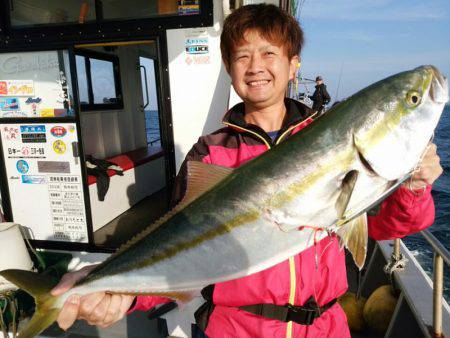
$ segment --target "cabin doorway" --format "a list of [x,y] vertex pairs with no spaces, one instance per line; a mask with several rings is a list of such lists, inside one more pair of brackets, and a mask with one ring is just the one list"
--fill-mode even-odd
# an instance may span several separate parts
[[155,74],[155,61],[153,58],[145,56],[139,56],[141,72],[141,84],[143,100],[143,104],[141,110],[145,117],[145,123],[147,143],[150,146],[161,146],[161,137],[159,113],[159,107],[157,97],[157,86],[158,86]]
[[76,67],[80,105],[80,121],[82,128],[82,142],[86,159],[92,220],[95,246],[107,249],[114,249],[144,229],[167,211],[169,195],[167,180],[166,156],[170,153],[168,146],[164,141],[168,137],[161,128],[162,112],[160,98],[158,47],[155,40],[77,45],[75,49]]

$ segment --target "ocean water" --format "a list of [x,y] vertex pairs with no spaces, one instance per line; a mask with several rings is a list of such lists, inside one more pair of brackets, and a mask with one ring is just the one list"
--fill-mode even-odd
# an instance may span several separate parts
[[[435,202],[436,212],[435,224],[429,229],[438,240],[450,251],[450,155],[450,105],[447,105],[444,109],[441,119],[435,132],[434,142],[437,146],[437,152],[441,159],[441,165],[444,171],[440,178],[434,183],[432,193]],[[428,275],[432,278],[433,264],[433,250],[420,234],[416,234],[407,237],[404,241],[406,245],[413,253]],[[444,265],[444,297],[450,304],[450,268]]]
[[158,111],[156,110],[145,110],[146,136],[147,134],[147,143],[154,146],[161,146],[160,129]]

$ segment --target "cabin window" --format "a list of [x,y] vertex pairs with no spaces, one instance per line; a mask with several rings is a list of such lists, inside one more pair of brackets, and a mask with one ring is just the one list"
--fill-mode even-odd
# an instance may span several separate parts
[[63,0],[10,0],[11,24],[13,27],[28,26],[44,24],[78,23],[82,23],[96,20],[95,11],[95,0]]
[[141,77],[143,100],[143,109],[145,116],[146,132],[147,144],[151,146],[161,146],[161,139],[159,117],[159,110],[157,96],[157,82],[155,74],[155,64],[152,58],[141,56],[139,59],[140,63]]
[[103,17],[105,20],[110,19],[116,19],[147,18],[163,16],[195,15],[200,13],[200,0],[136,0],[131,7],[128,1],[103,1]]
[[77,75],[78,81],[80,106],[82,111],[101,110],[112,110],[123,109],[123,105],[120,75],[119,61],[116,56],[107,54],[95,53],[88,51],[77,51],[76,59]]
[[104,20],[150,18],[165,16],[175,16],[196,15],[200,14],[200,0],[134,0],[131,6],[129,1],[117,1],[105,0],[101,1],[89,0],[10,0],[11,24],[14,27],[21,27],[48,24],[80,24]]

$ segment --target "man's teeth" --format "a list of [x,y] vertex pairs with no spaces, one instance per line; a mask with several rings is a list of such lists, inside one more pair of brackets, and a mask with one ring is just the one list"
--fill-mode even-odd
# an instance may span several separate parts
[[257,86],[264,85],[270,82],[267,80],[261,80],[259,81],[254,81],[247,83],[251,86]]

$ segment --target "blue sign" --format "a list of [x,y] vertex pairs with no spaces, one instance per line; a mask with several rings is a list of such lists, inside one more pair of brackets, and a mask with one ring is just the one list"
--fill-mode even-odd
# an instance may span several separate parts
[[46,178],[45,176],[33,175],[22,175],[22,182],[26,184],[46,184]]
[[1,98],[0,101],[0,110],[6,110],[4,111],[13,110],[18,110],[19,108],[19,102],[18,98]]
[[28,163],[24,160],[20,160],[16,162],[16,167],[19,172],[20,173],[24,174],[28,172],[29,168],[29,167]]
[[20,126],[20,129],[21,133],[45,133],[45,125],[23,125],[25,126]]

